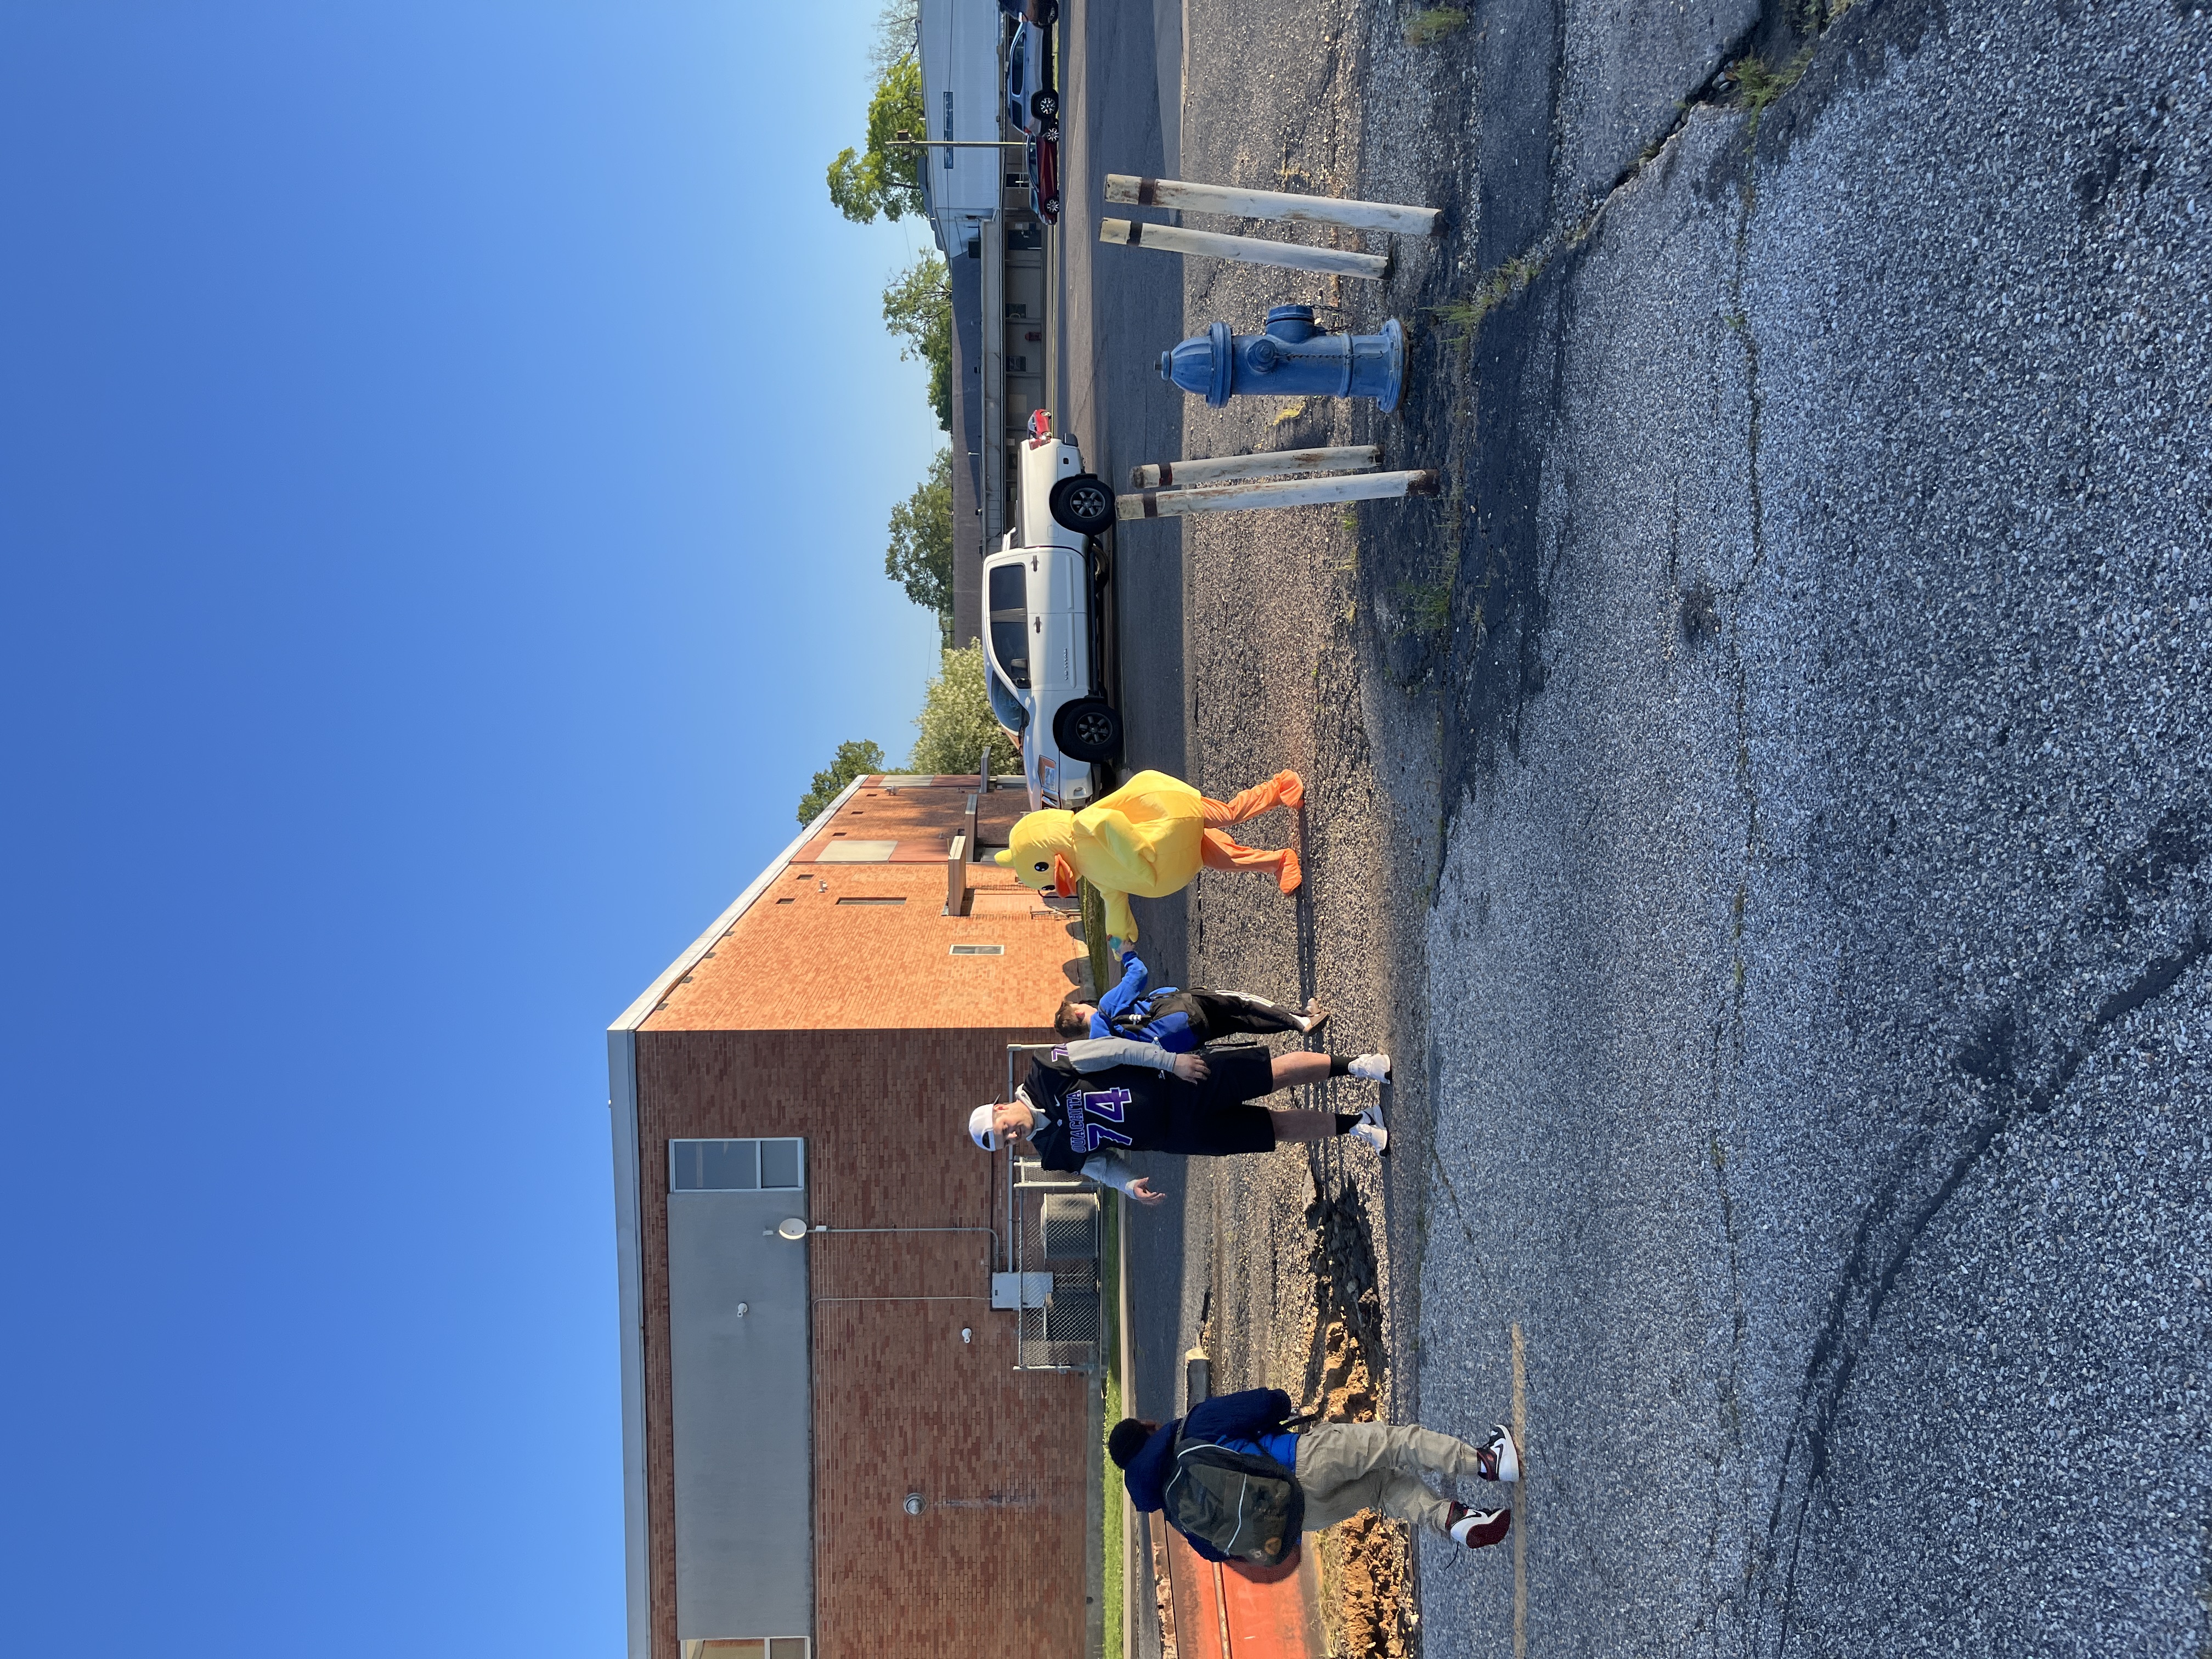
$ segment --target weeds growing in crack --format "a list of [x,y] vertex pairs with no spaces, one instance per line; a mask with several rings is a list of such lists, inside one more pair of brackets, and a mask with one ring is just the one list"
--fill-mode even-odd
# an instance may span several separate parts
[[1428,583],[1401,585],[1395,590],[1404,604],[1403,616],[1411,628],[1420,634],[1442,632],[1449,623],[1453,584],[1449,574]]
[[1808,44],[1781,66],[1770,66],[1756,54],[1745,57],[1723,73],[1723,84],[1733,84],[1735,106],[1751,114],[1750,134],[1755,137],[1760,114],[1801,80],[1810,63],[1814,49]]
[[1468,22],[1468,12],[1456,7],[1441,6],[1426,8],[1407,19],[1402,35],[1408,45],[1418,46],[1435,44],[1457,33]]
[[1485,319],[1497,307],[1529,286],[1541,274],[1547,261],[1544,257],[1520,257],[1510,259],[1483,276],[1470,297],[1429,308],[1443,325],[1444,340],[1464,356],[1468,352]]

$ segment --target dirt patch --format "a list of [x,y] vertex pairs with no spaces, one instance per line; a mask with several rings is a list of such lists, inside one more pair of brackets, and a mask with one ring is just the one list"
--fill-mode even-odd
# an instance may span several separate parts
[[[1375,1421],[1386,1366],[1373,1241],[1365,1207],[1355,1187],[1326,1192],[1316,1175],[1316,1194],[1305,1218],[1315,1231],[1308,1261],[1316,1289],[1314,1323],[1304,1397],[1324,1419],[1338,1421]],[[1409,1533],[1406,1525],[1364,1510],[1320,1537],[1320,1605],[1328,1651],[1334,1656],[1373,1656],[1376,1659],[1418,1659]]]

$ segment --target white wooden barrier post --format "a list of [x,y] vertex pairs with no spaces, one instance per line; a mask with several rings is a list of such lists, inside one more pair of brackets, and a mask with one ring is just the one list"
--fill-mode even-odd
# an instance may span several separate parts
[[1116,496],[1116,520],[1126,520],[1222,512],[1435,495],[1438,489],[1438,474],[1432,470],[1334,475],[1322,477],[1228,483],[1160,490],[1149,489]]
[[1389,263],[1385,256],[1295,244],[1105,217],[1100,222],[1100,241],[1185,254],[1197,254],[1263,265],[1382,281]]
[[1109,173],[1105,179],[1104,199],[1111,203],[1182,209],[1249,218],[1320,223],[1360,230],[1431,235],[1442,228],[1440,210],[1317,197],[1297,193],[1242,189]]
[[1211,459],[1188,459],[1133,468],[1131,485],[1139,489],[1273,477],[1301,472],[1356,472],[1379,466],[1381,453],[1377,446],[1352,446],[1266,453]]

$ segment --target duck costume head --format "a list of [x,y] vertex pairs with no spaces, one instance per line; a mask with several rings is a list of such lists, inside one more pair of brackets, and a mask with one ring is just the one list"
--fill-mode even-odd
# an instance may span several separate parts
[[1158,772],[1144,771],[1080,812],[1051,809],[1030,812],[1018,821],[996,859],[1027,886],[1072,896],[1079,878],[1088,880],[1102,895],[1109,934],[1133,943],[1139,933],[1127,902],[1130,895],[1164,898],[1188,886],[1204,863],[1226,868],[1265,866],[1277,873],[1284,892],[1299,884],[1295,853],[1243,849],[1209,824],[1235,822],[1277,805],[1297,807],[1303,792],[1296,774],[1285,772],[1230,804],[1209,803],[1190,785]]
[[1021,884],[1042,890],[1053,890],[1063,897],[1074,895],[1079,873],[1068,857],[1074,848],[1075,813],[1062,810],[1042,810],[1026,814],[1012,827],[1011,846],[996,853],[996,862],[1012,868]]

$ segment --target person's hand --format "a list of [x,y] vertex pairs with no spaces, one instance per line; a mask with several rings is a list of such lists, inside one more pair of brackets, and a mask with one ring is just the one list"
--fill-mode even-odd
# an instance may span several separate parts
[[1164,1201],[1165,1194],[1152,1188],[1147,1178],[1140,1177],[1133,1181],[1127,1190],[1127,1195],[1137,1203],[1147,1206],[1156,1206]]
[[1126,941],[1117,936],[1109,935],[1108,943],[1110,954],[1116,959],[1125,959],[1130,948]]
[[1197,1082],[1206,1080],[1210,1075],[1210,1069],[1202,1057],[1194,1052],[1176,1055],[1171,1068],[1176,1076],[1186,1081]]

